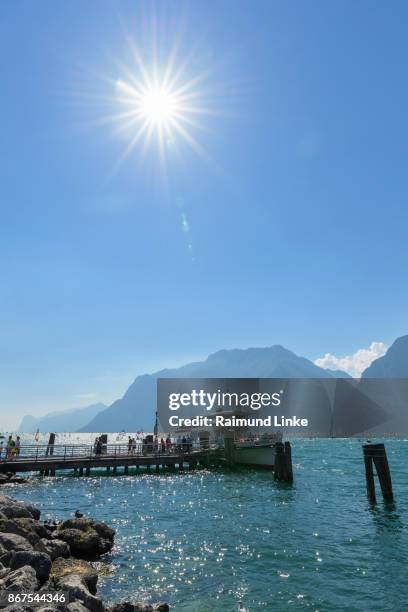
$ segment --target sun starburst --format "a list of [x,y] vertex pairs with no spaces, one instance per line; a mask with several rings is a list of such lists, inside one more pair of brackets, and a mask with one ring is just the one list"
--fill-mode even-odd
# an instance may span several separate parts
[[203,102],[203,96],[198,87],[204,75],[187,78],[183,78],[187,65],[176,66],[175,53],[170,53],[168,59],[160,65],[157,59],[148,64],[143,61],[138,53],[133,48],[134,68],[122,68],[123,77],[116,81],[116,101],[122,110],[113,117],[128,141],[120,163],[138,146],[143,152],[152,142],[156,141],[161,160],[165,160],[167,150],[169,146],[175,147],[181,142],[187,143],[196,153],[206,157],[204,149],[196,139],[195,132],[205,129],[200,120],[200,115],[210,114],[210,110]]

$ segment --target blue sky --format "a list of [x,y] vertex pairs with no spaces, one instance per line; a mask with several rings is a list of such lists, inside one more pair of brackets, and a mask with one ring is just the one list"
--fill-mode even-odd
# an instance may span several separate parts
[[[408,94],[406,71],[408,5],[403,2],[321,2],[228,1],[151,3],[72,0],[65,3],[2,0],[0,10],[1,114],[1,296],[0,409],[4,427],[21,415],[86,404],[95,399],[109,402],[121,395],[137,374],[203,357],[216,349],[281,344],[314,360],[327,352],[345,356],[377,340],[388,344],[407,331],[407,200]],[[123,77],[123,66],[137,74],[125,33],[148,58],[150,30],[142,24],[157,20],[163,61],[177,38],[181,39],[179,61],[188,56],[186,79],[207,71],[201,94],[213,113],[200,118],[206,130],[190,129],[209,157],[205,160],[181,140],[166,150],[167,180],[160,170],[157,147],[150,145],[143,160],[138,146],[120,166],[116,165],[131,134],[119,133],[111,121],[101,121],[116,103],[114,82]]]

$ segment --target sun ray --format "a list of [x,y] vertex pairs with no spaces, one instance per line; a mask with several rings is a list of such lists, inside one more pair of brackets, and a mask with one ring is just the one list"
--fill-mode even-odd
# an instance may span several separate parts
[[[124,149],[115,165],[116,170],[135,150],[143,159],[149,149],[157,148],[157,160],[165,175],[167,171],[166,166],[171,156],[180,155],[179,145],[187,146],[200,156],[208,160],[209,156],[196,138],[196,133],[208,132],[203,118],[214,114],[209,102],[210,92],[206,90],[206,83],[209,79],[209,70],[204,70],[200,61],[200,67],[194,74],[193,67],[197,55],[199,59],[199,48],[191,48],[184,55],[180,51],[180,39],[177,37],[173,45],[167,45],[164,38],[156,39],[160,32],[153,22],[150,40],[146,45],[140,36],[140,45],[128,34],[124,37],[128,44],[131,63],[118,64],[117,78],[115,82],[115,96],[116,112],[111,112],[108,118],[116,128],[116,133],[127,140]],[[142,48],[150,50],[150,55],[141,52]]]

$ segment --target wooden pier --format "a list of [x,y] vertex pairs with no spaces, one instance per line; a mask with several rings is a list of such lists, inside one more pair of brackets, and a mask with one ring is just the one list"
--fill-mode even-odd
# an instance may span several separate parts
[[208,447],[204,448],[194,448],[190,445],[175,445],[163,451],[140,443],[131,447],[127,444],[107,444],[102,447],[102,451],[98,455],[92,445],[21,445],[18,454],[3,456],[0,463],[0,473],[39,473],[45,476],[55,476],[57,472],[69,470],[80,475],[90,475],[92,469],[99,470],[103,469],[114,474],[119,473],[128,474],[130,468],[159,471],[166,468],[183,470],[184,468],[193,469],[200,465],[208,466],[211,455],[216,455],[216,450]]

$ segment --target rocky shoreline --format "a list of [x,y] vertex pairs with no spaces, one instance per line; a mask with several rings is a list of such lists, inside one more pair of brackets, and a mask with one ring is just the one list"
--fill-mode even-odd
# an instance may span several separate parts
[[29,504],[14,499],[4,494],[0,494],[0,602],[8,601],[8,595],[15,593],[37,593],[41,602],[41,595],[51,592],[66,593],[69,597],[69,601],[61,603],[37,603],[35,607],[25,603],[13,603],[2,608],[7,611],[42,612],[50,612],[56,610],[63,612],[166,612],[170,609],[167,604],[161,603],[153,605],[141,603],[123,602],[107,607],[97,593],[98,571],[92,564],[113,548],[115,531],[104,523],[85,518],[77,512],[75,518],[53,523],[40,521],[40,511]]

